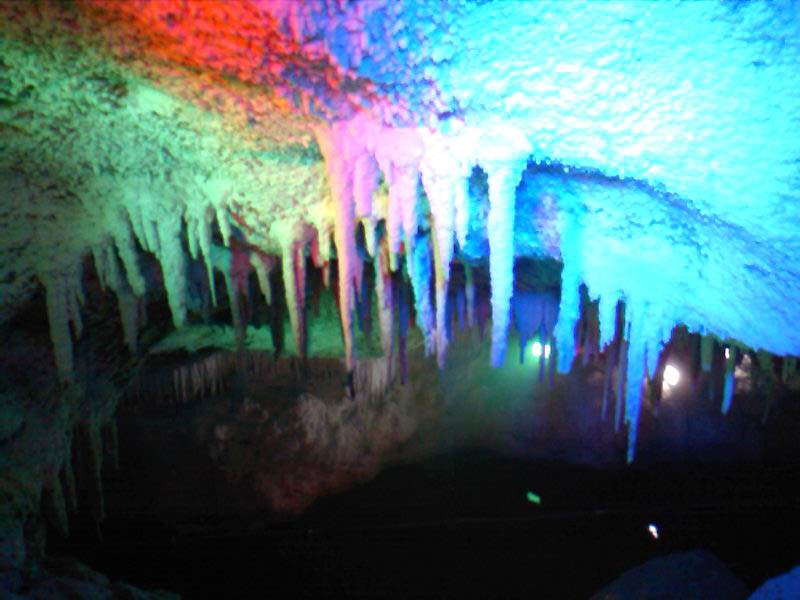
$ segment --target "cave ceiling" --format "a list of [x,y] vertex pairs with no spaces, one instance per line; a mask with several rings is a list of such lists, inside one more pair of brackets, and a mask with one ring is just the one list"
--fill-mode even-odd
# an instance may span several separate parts
[[[599,303],[601,344],[612,339],[617,302],[624,301],[635,381],[645,368],[652,374],[660,345],[676,324],[779,355],[800,354],[800,257],[800,9],[796,2],[482,2],[470,0],[126,1],[75,0],[59,2],[0,2],[0,314],[4,323],[43,284],[58,370],[68,375],[81,312],[80,265],[90,255],[102,280],[117,293],[129,343],[137,328],[127,299],[143,296],[149,283],[140,265],[143,252],[159,261],[174,326],[188,323],[186,269],[191,260],[227,274],[252,267],[261,278],[277,267],[282,273],[294,335],[303,336],[305,257],[324,272],[336,258],[339,306],[353,306],[365,260],[388,286],[392,270],[408,272],[427,351],[445,361],[444,308],[451,262],[486,265],[491,278],[492,364],[504,362],[515,259],[552,257],[563,263],[558,325],[554,326],[562,371],[572,360],[581,283]],[[341,322],[347,366],[355,364],[352,312],[344,309]],[[391,293],[378,302],[384,335],[391,337]],[[485,184],[474,184],[478,168]]]

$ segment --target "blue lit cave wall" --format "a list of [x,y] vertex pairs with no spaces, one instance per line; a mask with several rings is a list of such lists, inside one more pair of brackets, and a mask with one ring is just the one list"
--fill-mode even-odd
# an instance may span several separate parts
[[[97,488],[101,448],[113,446],[116,412],[189,404],[228,393],[272,425],[264,381],[282,381],[310,444],[336,452],[356,438],[373,450],[364,478],[380,469],[380,455],[417,432],[415,423],[459,402],[489,402],[494,393],[563,393],[571,376],[591,365],[601,386],[597,403],[607,426],[624,439],[624,460],[635,463],[641,416],[670,397],[665,364],[683,361],[684,385],[726,414],[736,407],[736,395],[764,385],[788,398],[798,390],[800,271],[800,10],[796,2],[565,2],[365,0],[187,2],[74,0],[0,3],[0,313],[4,333],[3,438],[15,455],[7,521],[17,524],[44,502],[64,529],[76,443],[94,469],[93,518],[103,518],[102,494]],[[331,439],[325,429],[344,415],[342,405],[391,399],[393,408],[373,415],[364,406],[357,425]],[[274,508],[302,507],[334,484],[283,495],[264,483]],[[209,434],[222,449],[236,428],[220,425]],[[766,422],[775,402],[761,399],[754,420]],[[43,395],[58,399],[54,405],[33,401]]]

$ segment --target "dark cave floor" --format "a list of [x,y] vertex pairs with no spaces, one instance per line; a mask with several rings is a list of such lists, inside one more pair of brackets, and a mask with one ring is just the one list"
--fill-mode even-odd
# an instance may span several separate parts
[[[440,414],[387,457],[386,465],[372,480],[318,499],[300,517],[278,517],[266,510],[252,510],[257,501],[243,489],[232,491],[211,460],[193,451],[191,438],[175,437],[157,465],[134,464],[145,455],[130,446],[123,472],[108,485],[109,505],[102,546],[79,532],[68,541],[53,539],[50,552],[75,555],[97,569],[141,586],[171,589],[188,598],[225,597],[288,597],[586,598],[625,571],[654,557],[701,547],[714,553],[751,588],[800,562],[796,541],[800,515],[795,489],[800,468],[776,451],[765,458],[763,438],[748,420],[733,416],[727,424],[713,412],[701,408],[680,411],[663,404],[657,419],[648,412],[642,418],[638,462],[624,466],[624,439],[599,418],[597,377],[563,379],[553,391],[524,396],[503,395],[503,381],[486,381],[487,393],[497,401],[447,402]],[[205,481],[190,490],[164,487],[179,474],[186,481]],[[171,504],[170,518],[158,518],[159,503]],[[659,527],[658,540],[647,531],[650,523]],[[189,495],[205,512],[189,509]],[[195,460],[176,460],[182,449]],[[541,505],[529,500],[528,491],[541,498]]]

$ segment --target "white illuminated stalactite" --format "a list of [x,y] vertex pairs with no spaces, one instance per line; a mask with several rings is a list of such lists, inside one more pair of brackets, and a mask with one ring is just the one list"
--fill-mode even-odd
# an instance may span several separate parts
[[401,208],[402,227],[405,243],[405,251],[413,253],[418,224],[417,217],[418,188],[419,180],[419,169],[414,165],[404,165],[400,167],[394,165],[393,170],[393,181],[390,187],[390,198],[393,194]]
[[725,349],[728,350],[726,357],[724,380],[724,389],[723,400],[721,409],[723,414],[727,415],[731,407],[735,383],[734,372],[736,361],[736,349],[733,345]]
[[391,359],[393,355],[393,341],[394,321],[393,317],[394,303],[392,280],[389,264],[389,254],[388,245],[384,237],[377,245],[375,259],[375,274],[376,294],[378,302],[378,312],[380,327],[381,346],[384,356],[392,363]]
[[580,298],[579,289],[583,281],[582,261],[583,245],[581,240],[582,232],[582,225],[580,217],[566,210],[562,210],[561,235],[561,254],[564,265],[561,277],[562,283],[558,319],[555,329],[556,344],[558,351],[558,370],[563,373],[569,372],[575,355],[575,329],[580,317]]
[[490,267],[492,322],[491,365],[496,368],[502,365],[505,357],[507,334],[510,318],[510,302],[513,291],[515,192],[520,177],[518,168],[508,165],[490,165],[487,169],[489,188],[489,209],[487,225],[490,251]]
[[161,265],[165,287],[174,325],[178,328],[185,326],[187,319],[186,299],[187,289],[187,282],[186,278],[187,262],[181,242],[181,216],[163,216],[158,222],[158,236],[160,240],[160,249],[156,255]]
[[464,183],[457,177],[438,177],[426,169],[423,173],[423,181],[433,219],[432,241],[434,246],[436,303],[436,337],[437,359],[440,368],[444,368],[447,344],[446,325],[446,311],[448,288],[450,276],[450,265],[453,257],[454,235],[454,188]]
[[625,422],[628,427],[627,463],[631,463],[634,458],[640,413],[642,388],[645,374],[645,364],[647,349],[647,343],[641,327],[642,320],[636,320],[631,323],[630,334],[630,345],[628,351],[628,356],[626,382],[625,413]]

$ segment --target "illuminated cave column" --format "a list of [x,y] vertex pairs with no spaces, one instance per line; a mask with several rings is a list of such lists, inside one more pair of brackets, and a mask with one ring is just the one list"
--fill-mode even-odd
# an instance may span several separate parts
[[487,224],[490,253],[490,267],[492,322],[491,364],[495,368],[502,365],[505,357],[507,334],[510,318],[511,299],[513,292],[514,242],[515,191],[520,179],[520,170],[514,164],[487,164],[490,205]]

